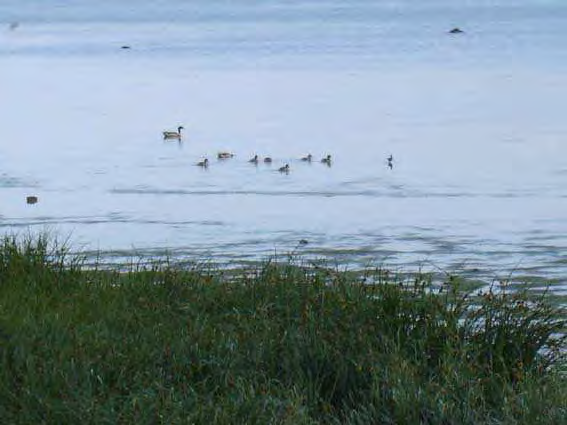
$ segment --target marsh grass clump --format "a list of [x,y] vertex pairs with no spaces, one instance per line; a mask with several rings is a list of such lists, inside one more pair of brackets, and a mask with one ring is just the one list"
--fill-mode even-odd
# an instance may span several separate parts
[[565,311],[549,302],[549,294],[532,295],[529,291],[515,291],[505,284],[495,285],[484,293],[467,292],[457,276],[435,285],[428,275],[401,276],[378,269],[359,274],[306,264],[295,258],[279,263],[270,261],[246,271],[218,269],[211,265],[180,268],[168,261],[121,270],[81,266],[81,259],[51,247],[46,239],[20,241],[5,237],[0,249],[0,417],[7,423],[100,423],[173,424],[177,423],[380,424],[477,424],[481,423],[562,424],[567,416],[567,390],[565,370]]

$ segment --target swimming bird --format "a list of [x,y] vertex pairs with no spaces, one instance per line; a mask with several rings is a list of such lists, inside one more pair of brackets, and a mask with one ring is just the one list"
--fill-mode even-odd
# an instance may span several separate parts
[[450,34],[460,34],[464,33],[464,31],[457,27],[449,31]]
[[163,134],[163,138],[166,139],[176,139],[180,140],[181,138],[181,130],[185,129],[184,128],[183,126],[179,126],[177,129],[177,133],[176,131],[164,131]]
[[209,163],[208,159],[206,157],[204,160],[197,163],[196,166],[203,167],[203,168],[207,168]]
[[289,168],[290,170],[289,164],[285,164],[285,166],[280,167],[278,170],[279,172],[284,173],[289,173]]
[[37,203],[38,201],[38,197],[36,196],[27,196],[26,199],[26,203],[32,205]]
[[321,158],[321,163],[325,164],[329,166],[330,166],[332,161],[331,156],[332,155],[327,155],[327,156],[322,159]]
[[393,169],[393,155],[392,157],[391,153],[387,159],[387,166],[391,169]]
[[220,159],[228,159],[234,157],[234,154],[230,152],[219,152],[217,156],[219,160]]
[[254,157],[248,161],[248,162],[256,164],[258,164],[259,159],[258,156],[259,155],[254,155]]
[[264,158],[264,163],[271,164],[273,162],[271,157],[268,157]]
[[301,158],[301,161],[307,162],[311,162],[312,160],[312,156],[313,155],[309,154],[306,156]]

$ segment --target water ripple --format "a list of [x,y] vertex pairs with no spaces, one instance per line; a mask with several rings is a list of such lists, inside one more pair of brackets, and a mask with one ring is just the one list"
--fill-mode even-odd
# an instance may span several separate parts
[[51,225],[72,224],[85,225],[108,224],[119,224],[123,223],[141,225],[158,225],[181,226],[226,226],[225,222],[212,220],[184,220],[144,219],[125,217],[117,217],[112,215],[97,217],[80,216],[74,217],[37,217],[33,219],[2,217],[3,222],[0,223],[0,227],[27,227]]
[[39,185],[35,182],[27,181],[23,179],[5,174],[0,174],[0,188],[37,188]]
[[309,190],[232,190],[228,189],[208,190],[166,189],[147,188],[113,188],[108,193],[116,194],[159,195],[222,196],[232,196],[236,195],[251,196],[262,196],[285,197],[293,196],[300,197],[361,197],[384,198],[477,198],[511,199],[537,198],[543,195],[535,192],[529,193],[516,193],[512,192],[494,193],[452,192],[424,192],[416,190],[392,191],[366,190],[355,190],[343,191],[331,190],[327,191]]

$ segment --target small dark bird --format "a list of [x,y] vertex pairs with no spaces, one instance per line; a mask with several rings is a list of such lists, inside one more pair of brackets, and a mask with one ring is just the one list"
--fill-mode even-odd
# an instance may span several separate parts
[[196,166],[203,167],[203,168],[207,168],[209,164],[209,161],[206,157],[204,160],[197,163]]
[[387,166],[391,169],[393,169],[393,155],[392,157],[391,153],[387,159]]
[[26,199],[26,203],[32,205],[37,203],[38,201],[38,197],[36,196],[27,196]]
[[464,31],[457,27],[449,31],[450,34],[460,34],[464,33]]
[[321,158],[321,163],[328,165],[326,166],[331,166],[332,161],[331,156],[332,155],[327,155],[327,156],[322,159]]
[[258,164],[259,159],[258,156],[259,155],[254,155],[254,157],[248,161],[248,162],[256,164]]
[[307,162],[311,162],[312,160],[312,156],[313,155],[309,154],[306,156],[301,158],[301,161]]
[[131,49],[131,46],[127,45],[123,45],[122,47],[121,45],[121,49],[128,50],[126,49]]
[[232,158],[234,157],[234,154],[230,152],[219,152],[217,156],[218,159],[220,160]]
[[271,164],[273,161],[271,157],[267,157],[265,158],[264,159],[264,163],[269,164]]
[[278,171],[281,173],[287,173],[285,174],[289,173],[290,168],[288,163],[287,165],[286,163],[286,165],[279,168]]

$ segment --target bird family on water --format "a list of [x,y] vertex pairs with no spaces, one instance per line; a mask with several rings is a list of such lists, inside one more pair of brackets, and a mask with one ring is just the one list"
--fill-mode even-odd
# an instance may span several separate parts
[[[273,163],[273,159],[270,157],[266,157],[262,159],[256,154],[247,161],[252,164],[257,165],[261,162],[265,164],[271,165]],[[226,160],[234,157],[236,155],[231,152],[224,152],[218,152],[217,157],[218,160]],[[204,158],[204,159],[196,163],[195,165],[203,168],[207,168],[209,166],[210,162],[208,158]],[[328,166],[332,165],[331,155],[327,155],[322,158],[320,162]],[[285,163],[285,165],[278,168],[278,171],[282,173],[289,173],[290,167],[289,163]],[[313,157],[310,153],[305,157],[300,158],[300,161],[305,162],[311,163]]]
[[[165,140],[176,140],[181,143],[182,139],[182,130],[184,130],[184,126],[178,126],[176,131],[162,131],[164,141]],[[233,158],[236,154],[226,151],[222,151],[217,154],[217,160],[227,160]],[[319,161],[330,168],[332,164],[332,156],[328,154]],[[208,158],[204,158],[203,160],[196,163],[195,165],[204,168],[208,168],[210,162]],[[247,161],[257,166],[260,162],[260,156],[256,154]],[[305,156],[300,158],[300,161],[310,163],[313,161],[313,155],[310,153]],[[289,163],[287,163],[283,166],[278,168],[278,171],[282,173],[289,173],[290,169]],[[388,168],[391,170],[393,169],[393,156],[390,154],[386,159]],[[262,162],[266,164],[272,164],[273,159],[268,156],[263,158]]]

